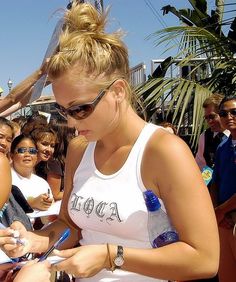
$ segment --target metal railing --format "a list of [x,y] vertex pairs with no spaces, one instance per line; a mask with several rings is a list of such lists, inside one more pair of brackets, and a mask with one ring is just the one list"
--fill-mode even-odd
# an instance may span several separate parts
[[141,63],[135,66],[130,69],[131,85],[134,87],[140,84],[145,82],[146,80],[146,65],[143,63]]

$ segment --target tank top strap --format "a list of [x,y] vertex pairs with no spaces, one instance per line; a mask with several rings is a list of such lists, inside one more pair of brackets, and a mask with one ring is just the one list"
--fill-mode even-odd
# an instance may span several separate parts
[[121,169],[121,171],[126,171],[128,166],[128,171],[130,172],[132,167],[133,168],[135,169],[135,174],[137,169],[136,169],[140,153],[142,155],[146,144],[153,133],[159,126],[156,125],[151,123],[146,123],[144,127],[140,133],[132,148],[126,161]]
[[141,175],[141,164],[143,156],[144,151],[146,147],[146,145],[153,134],[154,132],[160,128],[162,127],[151,123],[148,123],[142,132],[141,137],[139,141],[140,145],[139,147],[139,151],[137,155],[136,170],[137,177],[141,191],[143,192],[147,189],[146,188],[143,183]]

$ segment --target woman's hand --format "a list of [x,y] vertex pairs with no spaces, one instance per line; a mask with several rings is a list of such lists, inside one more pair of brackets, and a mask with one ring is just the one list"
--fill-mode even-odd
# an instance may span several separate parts
[[13,229],[9,227],[5,229],[0,229],[0,248],[4,247],[2,246],[6,244],[11,244],[15,245],[16,243],[16,238],[14,238],[14,237],[19,234],[16,234],[19,232],[17,232]]
[[27,200],[30,205],[33,209],[36,209],[44,211],[49,209],[53,202],[53,198],[49,198],[47,193],[43,193],[45,194],[40,194],[40,195],[34,198],[33,197],[29,197]]
[[[4,230],[0,230],[0,246],[3,251],[10,257],[16,258],[24,255],[29,252],[31,245],[30,247],[29,233],[21,222],[16,221],[15,220],[10,227]],[[20,244],[17,240],[18,237],[24,244]]]
[[62,257],[67,258],[58,264],[53,265],[53,269],[57,271],[63,271],[74,276],[83,278],[93,276],[97,273],[104,268],[109,267],[109,263],[106,245],[90,245],[86,246],[83,246],[76,248],[60,251],[54,249],[54,254]]
[[12,281],[17,282],[31,282],[35,280],[37,280],[37,282],[50,282],[50,280],[51,272],[50,274],[51,267],[50,263],[48,261],[38,262],[37,258],[36,260],[28,262],[25,266],[23,266],[16,276],[14,280]]

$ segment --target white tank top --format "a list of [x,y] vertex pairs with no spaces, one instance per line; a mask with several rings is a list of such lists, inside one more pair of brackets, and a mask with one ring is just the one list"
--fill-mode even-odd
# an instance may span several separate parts
[[[148,219],[147,209],[143,197],[143,193],[146,189],[142,181],[141,176],[140,167],[145,146],[152,134],[157,130],[158,126],[149,123],[145,125],[129,154],[127,159],[122,167],[118,171],[111,175],[104,175],[97,169],[94,160],[94,153],[96,142],[89,143],[85,151],[82,159],[75,173],[73,181],[73,189],[70,196],[68,204],[68,212],[74,223],[82,229],[82,238],[80,241],[80,245],[97,244],[105,244],[107,243],[137,248],[151,248],[147,227]],[[104,282],[118,281],[127,282],[140,281],[138,282],[164,281],[118,269],[113,272],[104,269],[91,278],[81,279],[75,281]]]

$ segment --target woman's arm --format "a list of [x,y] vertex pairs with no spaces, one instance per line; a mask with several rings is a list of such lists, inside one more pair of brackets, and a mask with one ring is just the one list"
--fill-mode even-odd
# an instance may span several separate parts
[[[29,96],[30,96],[32,92],[32,87],[35,83],[43,74],[41,70],[37,70],[34,72],[29,76],[12,89],[10,93],[3,99],[0,102],[0,113],[1,113],[7,110],[12,107],[14,107],[12,109],[16,108],[17,106],[17,110],[22,107],[21,104],[21,100],[27,99],[25,98]],[[6,115],[9,112],[6,112],[5,117]]]
[[[33,89],[34,84],[45,74],[47,70],[47,66],[49,59],[44,62],[43,63],[39,69],[35,71],[26,78],[10,91],[10,93],[0,101],[0,116],[6,116],[20,109],[25,106],[26,106],[30,99]],[[47,81],[46,85],[50,84],[50,81]]]
[[236,195],[235,193],[232,197],[222,204],[216,207],[215,211],[218,224],[221,226],[228,226],[229,229],[235,225],[235,218],[232,222],[231,216],[229,214],[231,211],[231,215],[235,217],[236,209]]
[[224,214],[234,210],[236,210],[236,194],[235,194],[225,202],[216,208],[217,211],[218,209],[222,211],[221,212],[225,213]]
[[[209,193],[194,159],[191,152],[185,143],[179,137],[165,133],[161,130],[158,130],[151,139],[145,152],[142,164],[142,178],[146,187],[151,187],[163,201],[171,220],[179,235],[180,241],[176,243],[157,249],[144,250],[130,249],[125,249],[125,257],[127,257],[127,261],[124,266],[125,269],[147,275],[164,279],[182,280],[197,279],[201,277],[209,277],[214,275],[217,271],[219,260],[219,247],[218,230],[215,216]],[[113,257],[115,252],[114,247],[111,250]]]
[[51,159],[53,160],[49,160],[47,165],[48,169],[47,176],[47,181],[51,189],[53,196],[56,201],[59,200],[61,200],[63,196],[63,192],[61,188],[64,187],[64,167],[59,160],[55,159]]
[[61,191],[62,178],[59,174],[53,173],[52,174],[51,172],[47,174],[47,181],[50,186],[50,187],[52,191],[53,197],[55,201],[61,200],[63,196],[63,191]]
[[8,200],[11,190],[11,171],[9,161],[7,157],[2,153],[0,153],[0,172],[1,186],[0,191],[1,189],[0,204],[0,210]]

